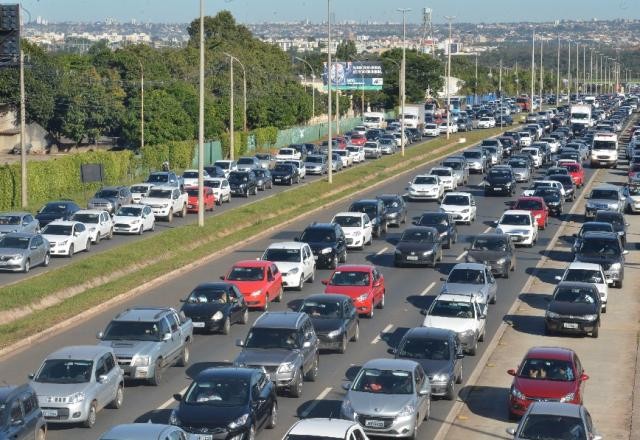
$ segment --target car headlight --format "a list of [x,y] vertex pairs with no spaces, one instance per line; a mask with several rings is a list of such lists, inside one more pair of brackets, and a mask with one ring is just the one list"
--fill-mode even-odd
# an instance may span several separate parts
[[227,425],[230,430],[234,430],[244,426],[247,422],[249,418],[249,414],[244,414],[231,422]]
[[402,251],[398,249],[396,249],[395,252],[396,255],[401,255],[402,253]]
[[288,373],[294,370],[295,368],[295,364],[291,362],[285,362],[280,365],[277,371],[279,372],[277,373]]
[[64,240],[57,243],[60,245],[66,245],[68,241],[69,240]]
[[520,400],[525,400],[526,398],[526,396],[520,391],[517,388],[513,387],[512,386],[511,392],[512,396]]
[[503,258],[498,259],[496,263],[499,265],[505,264],[507,260],[503,256]]
[[212,315],[211,319],[215,321],[219,321],[219,320],[223,319],[224,315],[221,311],[217,311],[216,313]]
[[610,270],[620,270],[622,266],[621,267],[621,263],[617,262],[612,264],[611,263]]
[[365,301],[368,297],[369,296],[368,292],[357,297],[356,300],[358,302]]
[[546,312],[546,317],[548,318],[555,319],[560,318],[560,315],[557,313],[549,311]]
[[334,250],[330,247],[328,247],[323,249],[322,249],[320,253],[324,255],[329,254]]
[[299,272],[299,268],[295,267],[297,268],[294,268],[287,272],[285,275],[293,275],[298,273]]
[[463,213],[468,213],[470,212],[469,208],[466,208],[461,211]]
[[410,416],[414,414],[415,414],[415,406],[412,404],[407,404],[401,409],[397,415],[399,417],[403,417]]
[[342,331],[340,330],[336,330],[329,332],[327,335],[328,338],[335,338],[341,335],[342,333]]
[[424,251],[422,254],[423,256],[427,256],[432,254],[433,252],[433,250],[426,250],[428,251]]
[[445,373],[440,373],[442,374],[436,374],[434,375],[432,380],[438,382],[444,382],[449,380],[449,375]]
[[139,224],[141,221],[138,219],[131,221],[131,224],[134,225]]
[[23,259],[23,255],[18,254],[16,255],[12,255],[8,257],[11,260],[19,260]]
[[175,409],[171,411],[168,422],[169,422],[170,425],[179,426],[180,426],[181,423],[177,415],[177,411]]
[[467,331],[463,331],[461,334],[462,337],[469,337],[475,334],[473,330],[465,330]]
[[82,392],[76,392],[68,397],[67,401],[72,404],[79,403],[85,400],[85,394]]
[[574,400],[575,398],[575,393],[571,392],[573,393],[569,393],[561,398],[560,401],[561,402],[570,402]]
[[149,366],[151,362],[150,356],[146,355],[134,355],[132,359],[131,364],[133,366],[141,366],[141,367],[145,366]]
[[589,321],[593,321],[597,320],[598,316],[597,314],[590,314],[588,315],[584,315],[584,319]]
[[262,294],[262,290],[260,289],[258,290],[256,290],[250,293],[250,296],[253,297],[260,296]]

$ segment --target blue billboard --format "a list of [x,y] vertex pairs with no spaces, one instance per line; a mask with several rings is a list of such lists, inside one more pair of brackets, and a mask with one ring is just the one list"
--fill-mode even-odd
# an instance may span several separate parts
[[[357,61],[355,62],[332,62],[331,71],[332,90],[349,90],[353,91],[358,90],[381,90],[383,85],[383,73],[382,64],[378,62],[364,61]],[[327,64],[325,61],[322,75],[323,83],[326,89],[328,80],[327,71],[328,73]]]

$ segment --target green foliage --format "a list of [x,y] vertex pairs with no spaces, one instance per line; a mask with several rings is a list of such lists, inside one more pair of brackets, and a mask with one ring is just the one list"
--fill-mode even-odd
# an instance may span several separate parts
[[255,136],[257,148],[262,149],[268,149],[275,144],[277,139],[278,131],[277,127],[266,127],[258,128],[252,131]]
[[336,49],[336,55],[335,53],[336,60],[341,61],[350,61],[354,60],[357,55],[357,49],[354,40],[342,40],[338,45]]

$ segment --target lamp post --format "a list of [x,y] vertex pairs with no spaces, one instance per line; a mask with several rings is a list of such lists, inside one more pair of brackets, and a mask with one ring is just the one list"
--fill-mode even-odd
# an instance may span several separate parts
[[328,97],[328,168],[328,172],[327,176],[329,185],[332,183],[333,170],[332,147],[332,89],[331,69],[332,65],[331,58],[331,27],[330,4],[331,0],[327,0],[327,29],[328,33],[327,56],[327,75]]
[[535,90],[534,86],[535,80],[535,31],[533,31],[532,36],[532,43],[531,66],[531,104],[529,110],[531,114],[534,110],[534,96]]
[[397,11],[403,14],[403,38],[402,61],[401,72],[402,70],[401,93],[401,156],[405,156],[405,112],[406,90],[405,81],[406,83],[406,13],[412,10],[408,8],[398,8]]
[[398,102],[400,106],[400,104],[402,100],[402,91],[401,87],[402,77],[402,70],[400,64],[396,61],[390,58],[385,58],[385,60],[386,60],[393,63],[398,69]]
[[[243,72],[243,131],[246,132],[247,130],[247,82],[246,71],[245,67],[241,61],[236,57],[226,52],[223,53],[230,58],[231,65],[235,61],[240,65]],[[230,71],[233,73],[233,70]]]
[[451,121],[450,117],[451,107],[450,86],[451,68],[451,52],[452,30],[452,21],[456,18],[453,16],[447,16],[443,17],[449,22],[449,35],[448,48],[447,77],[446,85],[447,107],[447,123],[446,138],[449,139],[450,137],[450,125]]
[[[474,94],[474,104],[478,104],[477,99],[478,76],[478,54],[476,50],[475,59],[475,73]],[[517,60],[516,62],[516,83],[517,81]]]
[[199,116],[198,139],[198,226],[203,227],[204,225],[204,137],[204,51],[204,0],[200,0],[200,23],[199,46]]
[[567,84],[568,104],[571,104],[571,85],[572,81],[571,68],[571,47],[572,43],[570,39],[568,42],[568,53],[567,62],[568,60],[567,75],[568,82]]
[[316,78],[314,69],[313,68],[310,63],[309,63],[305,60],[299,57],[295,57],[295,59],[300,61],[307,65],[311,71],[312,85],[312,119],[315,118],[315,78]]
[[557,43],[557,62],[556,83],[556,106],[559,107],[560,105],[560,58],[561,50],[560,52],[561,47],[559,34],[558,32]]

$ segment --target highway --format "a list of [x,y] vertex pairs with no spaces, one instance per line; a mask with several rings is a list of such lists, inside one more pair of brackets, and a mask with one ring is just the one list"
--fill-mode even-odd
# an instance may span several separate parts
[[[261,432],[258,437],[264,439],[278,439],[300,417],[337,417],[343,394],[340,384],[355,375],[360,365],[372,358],[389,357],[388,350],[396,344],[407,329],[422,324],[420,310],[428,306],[440,289],[440,277],[445,276],[456,262],[463,261],[467,238],[490,230],[492,221],[496,220],[506,207],[504,197],[484,198],[480,177],[474,174],[465,190],[472,192],[478,200],[478,214],[476,222],[470,226],[458,226],[459,242],[445,251],[443,261],[436,269],[420,268],[393,268],[394,245],[404,228],[390,228],[387,235],[362,251],[349,251],[349,263],[373,263],[380,268],[385,278],[387,296],[385,309],[376,311],[374,319],[360,319],[360,341],[350,344],[346,354],[322,354],[320,361],[320,371],[316,382],[305,382],[302,397],[297,399],[284,396],[279,397],[279,422],[275,430]],[[346,200],[322,212],[296,222],[264,239],[258,240],[231,253],[222,256],[211,263],[193,270],[134,299],[106,311],[88,322],[82,322],[60,334],[0,362],[3,380],[9,383],[23,383],[28,373],[36,370],[44,357],[58,347],[75,344],[95,344],[95,332],[103,329],[110,319],[121,310],[134,305],[179,306],[179,299],[184,297],[199,283],[217,280],[236,260],[258,258],[270,242],[294,239],[311,221],[329,221],[336,212],[346,209],[351,200]],[[215,335],[197,335],[192,346],[190,365],[186,369],[175,367],[165,372],[164,381],[159,387],[128,383],[123,409],[117,410],[106,409],[99,413],[96,427],[90,432],[81,428],[50,425],[49,439],[93,439],[114,424],[136,421],[167,422],[170,409],[176,404],[170,396],[183,390],[197,373],[205,368],[230,363],[239,352],[234,340],[245,336],[250,324],[261,312],[252,312],[250,323],[246,325],[234,325],[229,336]],[[499,291],[497,304],[489,307],[486,340],[480,344],[478,355],[464,358],[464,381],[468,377],[509,309],[519,294],[562,219],[551,218],[548,229],[541,231],[538,242],[533,248],[519,248],[517,252],[517,271],[508,279],[498,279]],[[302,292],[285,291],[285,302],[272,304],[271,310],[282,310],[294,306],[307,295],[324,291],[320,280],[328,277],[330,270],[318,270],[315,283],[308,283]],[[432,405],[431,419],[422,425],[419,436],[424,439],[433,438],[453,403],[437,399]],[[407,182],[416,172],[399,176],[392,181],[352,197],[352,199],[369,197],[384,193],[404,193]],[[409,202],[409,219],[427,210],[438,210],[435,202]],[[586,168],[587,180],[592,176],[593,170]],[[567,203],[564,212],[569,211],[573,204]],[[518,195],[522,188],[519,184]]]

